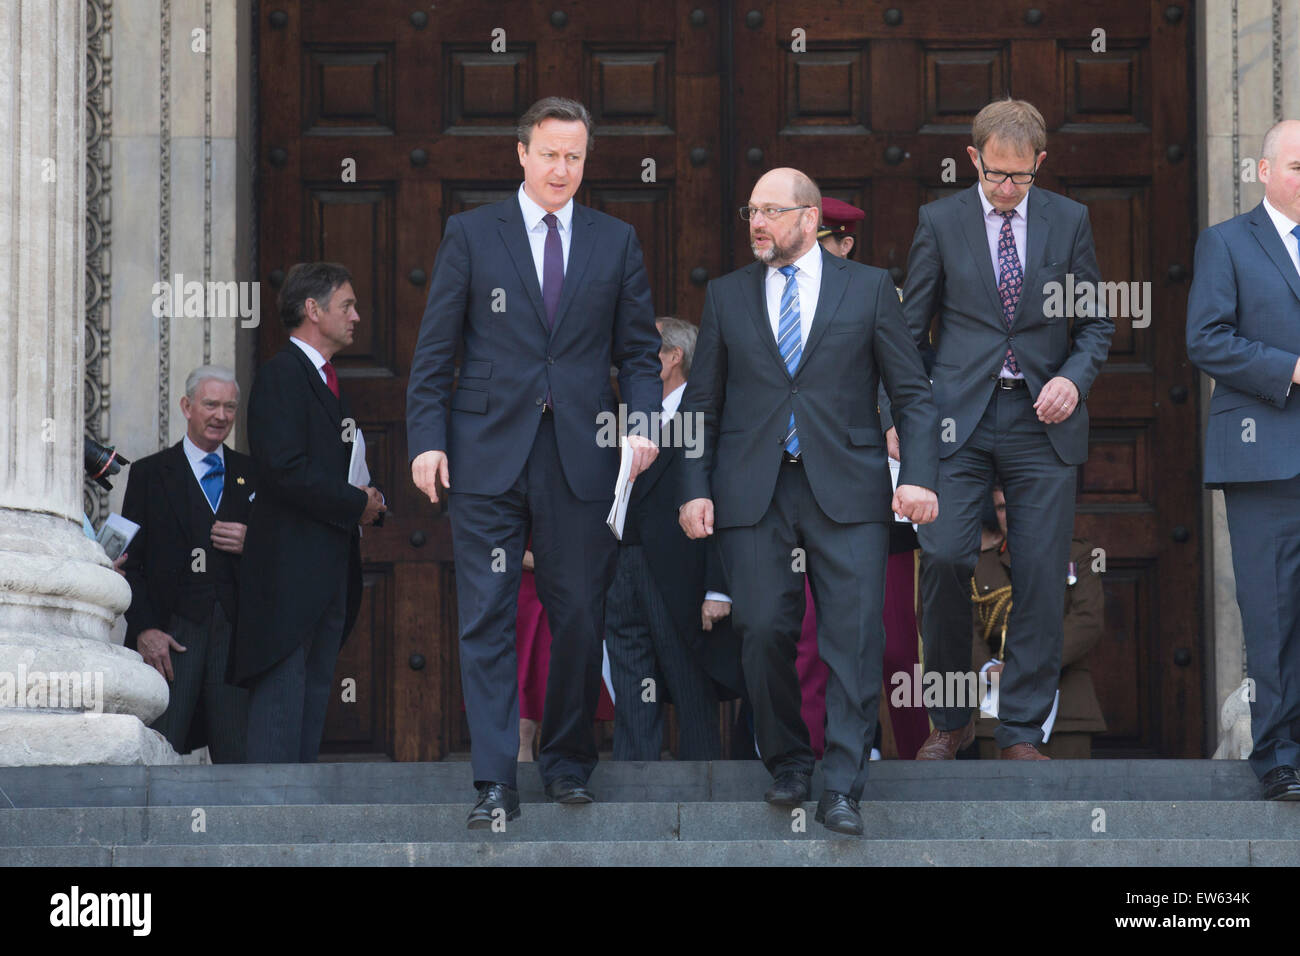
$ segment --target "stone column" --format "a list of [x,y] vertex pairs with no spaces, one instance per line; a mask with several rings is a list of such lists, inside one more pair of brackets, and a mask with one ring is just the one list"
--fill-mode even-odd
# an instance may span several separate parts
[[108,642],[112,622],[130,603],[130,587],[112,569],[101,548],[82,534],[85,212],[85,26],[82,0],[8,0],[0,6],[0,143],[9,154],[0,164],[0,765],[175,762],[178,758],[160,735],[144,726],[164,710],[169,696],[165,680],[135,653]]

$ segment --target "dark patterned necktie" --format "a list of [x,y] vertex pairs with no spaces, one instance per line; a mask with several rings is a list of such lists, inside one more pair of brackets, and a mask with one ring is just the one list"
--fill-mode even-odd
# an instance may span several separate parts
[[562,242],[558,230],[558,220],[554,214],[548,213],[543,218],[548,230],[545,242],[544,253],[542,294],[547,316],[548,327],[553,328],[561,294],[564,277],[564,268]]
[[331,362],[327,361],[321,366],[325,376],[326,385],[336,398],[340,398],[340,393],[337,374]]
[[[1011,328],[1021,295],[1023,280],[1023,275],[1012,229],[1011,221],[1015,214],[1015,209],[998,213],[1004,218],[998,238],[998,256],[999,278],[998,289],[1006,328]],[[1008,346],[1002,370],[1016,376],[1021,375],[1012,347]]]

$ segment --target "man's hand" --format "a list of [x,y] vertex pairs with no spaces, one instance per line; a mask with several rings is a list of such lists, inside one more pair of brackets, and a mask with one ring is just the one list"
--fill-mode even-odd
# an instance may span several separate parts
[[702,604],[701,611],[702,628],[706,631],[712,631],[714,623],[729,615],[731,608],[731,603],[722,601],[705,599]]
[[137,649],[146,663],[154,667],[170,683],[174,678],[169,649],[182,653],[186,651],[185,647],[176,642],[172,636],[156,628],[143,630],[137,637]]
[[380,492],[372,486],[368,486],[363,489],[366,493],[368,499],[366,507],[358,523],[366,526],[373,524],[379,514],[387,510]]
[[679,523],[689,539],[698,539],[706,537],[713,533],[714,513],[713,502],[707,498],[697,498],[686,502],[679,510]]
[[129,555],[129,552],[124,551],[113,563],[113,569],[120,574],[125,576],[125,572],[123,566]]
[[901,484],[897,487],[892,503],[892,510],[918,525],[932,523],[938,517],[938,506],[937,497],[934,491],[917,486]]
[[449,489],[450,485],[448,460],[445,451],[433,450],[421,453],[412,462],[411,468],[413,483],[435,504],[439,503],[438,488],[439,479],[443,487]]
[[892,427],[887,430],[885,434],[888,456],[897,461],[901,461],[900,454],[900,446],[896,427]]
[[634,456],[629,480],[633,480],[654,462],[658,454],[658,446],[652,441],[644,436],[628,435],[626,439],[627,444],[634,449]]
[[522,568],[526,571],[535,571],[535,559],[531,550],[525,550],[522,560]]
[[1079,402],[1078,389],[1071,380],[1057,375],[1045,384],[1034,404],[1039,420],[1048,424],[1054,424],[1065,420],[1077,409]]
[[1298,358],[1297,363],[1293,372],[1292,381],[1293,384],[1300,384],[1300,358]]
[[242,554],[247,527],[245,523],[214,521],[211,530],[211,539],[215,548],[234,554]]

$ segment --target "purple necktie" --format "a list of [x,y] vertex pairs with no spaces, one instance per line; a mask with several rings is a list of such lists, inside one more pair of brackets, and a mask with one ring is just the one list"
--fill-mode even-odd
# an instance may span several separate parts
[[548,213],[543,218],[548,230],[545,242],[544,251],[542,294],[546,311],[548,327],[553,328],[556,314],[561,295],[564,276],[564,267],[562,243],[558,230],[558,220],[554,214]]
[[[998,211],[1004,220],[998,238],[999,294],[1003,312],[1004,322],[1007,328],[1011,328],[1022,290],[1023,275],[1012,230],[1011,219],[1015,214],[1015,210],[1004,212]],[[1013,375],[1020,375],[1020,370],[1011,348],[1007,347],[1003,370]]]

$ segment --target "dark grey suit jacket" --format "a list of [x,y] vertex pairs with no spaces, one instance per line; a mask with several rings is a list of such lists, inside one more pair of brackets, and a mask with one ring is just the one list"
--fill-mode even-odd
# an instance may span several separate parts
[[935,403],[942,423],[951,419],[953,440],[940,442],[940,456],[946,458],[962,447],[975,429],[990,399],[1009,343],[1034,397],[1050,378],[1060,375],[1075,383],[1081,397],[1077,410],[1063,422],[1046,426],[1050,441],[1063,463],[1080,464],[1087,458],[1089,421],[1085,400],[1108,353],[1115,323],[1098,308],[1093,315],[1047,315],[1048,285],[1055,282],[1065,286],[1070,273],[1076,282],[1101,282],[1086,206],[1035,186],[1028,193],[1024,278],[1019,305],[1010,330],[1005,327],[977,185],[922,207],[909,258],[902,305],[907,324],[919,346],[925,346],[933,317],[938,314],[936,353],[932,372]]
[[[1300,276],[1262,203],[1252,210],[1202,232],[1196,247],[1194,277],[1189,296],[1185,342],[1191,362],[1216,380],[1210,407],[1205,446],[1204,479],[1208,485],[1290,479],[1300,473],[1300,389],[1291,382],[1300,348]],[[1247,418],[1253,426],[1253,441],[1242,440],[1248,429]]]
[[836,523],[891,522],[891,482],[877,407],[877,389],[882,379],[898,413],[902,466],[900,483],[937,488],[938,421],[921,357],[905,326],[893,282],[885,271],[822,252],[823,273],[816,312],[794,377],[790,376],[778,350],[769,319],[763,287],[767,266],[759,261],[709,283],[694,359],[680,411],[703,416],[702,455],[684,459],[679,504],[697,497],[714,500],[715,528],[755,525],[767,511],[773,496],[792,409],[799,429],[802,463],[819,506]]

